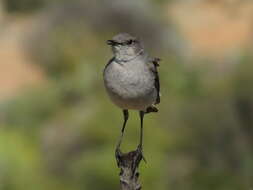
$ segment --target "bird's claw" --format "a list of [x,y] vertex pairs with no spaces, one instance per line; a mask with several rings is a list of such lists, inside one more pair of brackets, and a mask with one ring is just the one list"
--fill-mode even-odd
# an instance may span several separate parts
[[141,156],[141,157],[146,164],[147,162],[143,154],[143,150],[142,145],[138,145],[137,150],[137,151]]
[[120,160],[119,160],[122,154],[122,153],[119,146],[117,146],[115,150],[115,156],[117,163],[118,167],[119,165]]

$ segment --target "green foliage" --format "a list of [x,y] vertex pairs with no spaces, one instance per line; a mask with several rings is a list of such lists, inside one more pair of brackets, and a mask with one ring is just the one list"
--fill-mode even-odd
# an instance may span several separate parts
[[0,188],[4,190],[12,190],[16,189],[23,190],[31,190],[35,189],[42,190],[44,189],[53,190],[56,186],[64,190],[67,190],[68,188],[54,182],[50,178],[45,175],[45,171],[42,163],[42,155],[39,151],[37,144],[29,139],[24,134],[10,130],[0,129],[0,155],[2,155],[0,159],[0,166],[1,170],[0,175]]

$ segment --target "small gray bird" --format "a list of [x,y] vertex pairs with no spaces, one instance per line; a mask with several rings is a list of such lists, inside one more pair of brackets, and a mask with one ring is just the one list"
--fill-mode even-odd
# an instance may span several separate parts
[[160,103],[160,95],[159,93],[160,89],[159,78],[157,68],[159,66],[158,62],[161,60],[158,58],[152,58],[148,56],[143,47],[142,43],[138,39],[127,33],[121,33],[115,36],[114,36],[112,40],[108,40],[107,44],[111,46],[114,57],[111,59],[105,67],[103,74],[105,87],[108,94],[113,103],[123,110],[124,120],[121,132],[121,136],[117,145],[117,150],[119,150],[122,140],[124,132],[125,127],[129,116],[128,110],[130,109],[139,111],[141,123],[140,142],[138,148],[142,151],[143,127],[143,122],[144,114],[152,112],[158,112],[158,110],[154,105]]

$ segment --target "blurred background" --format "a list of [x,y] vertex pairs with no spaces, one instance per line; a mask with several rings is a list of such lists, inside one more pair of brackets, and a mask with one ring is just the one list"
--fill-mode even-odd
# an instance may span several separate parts
[[[122,122],[122,112],[109,101],[103,86],[102,72],[105,65],[112,55],[110,49],[104,42],[119,32],[128,32],[140,37],[151,55],[162,59],[159,69],[162,89],[162,96],[159,113],[147,115],[144,122],[144,153],[148,162],[140,164],[141,179],[144,190],[251,190],[253,186],[253,66],[253,2],[249,0],[182,0],[178,1],[160,0],[125,1],[121,0],[71,0],[0,0],[0,157],[0,190],[84,190],[119,189],[118,169],[114,157],[114,149],[119,136]],[[133,150],[138,143],[139,131],[139,120],[137,112],[130,112],[130,118],[123,143],[123,151]]]

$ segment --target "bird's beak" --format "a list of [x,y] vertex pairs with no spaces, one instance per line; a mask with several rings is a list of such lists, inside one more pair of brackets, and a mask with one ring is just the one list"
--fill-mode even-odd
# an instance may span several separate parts
[[106,44],[107,42],[107,45],[114,45],[116,43],[112,40],[107,40]]

